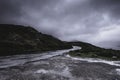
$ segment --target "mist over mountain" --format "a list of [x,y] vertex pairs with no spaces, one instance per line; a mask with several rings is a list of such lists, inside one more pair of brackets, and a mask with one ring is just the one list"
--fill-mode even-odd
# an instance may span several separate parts
[[41,32],[52,35],[62,40],[67,41],[75,41],[75,40],[79,41],[88,42],[96,45],[99,46],[107,48],[115,48],[120,45],[118,45],[120,40],[119,35],[120,37],[120,9],[120,1],[118,0],[34,0],[36,1],[30,0],[0,0],[0,23],[3,24],[16,24],[28,26],[30,25],[31,26],[38,30],[40,32]]

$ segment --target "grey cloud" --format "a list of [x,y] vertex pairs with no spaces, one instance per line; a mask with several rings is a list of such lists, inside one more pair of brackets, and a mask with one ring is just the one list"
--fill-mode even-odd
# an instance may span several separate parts
[[4,23],[9,22],[7,23],[12,22],[10,21],[19,16],[22,16],[19,5],[21,5],[16,1],[18,0],[10,0],[12,1],[5,0],[1,0],[0,3],[0,23]]
[[[119,17],[120,10],[119,12],[120,6],[120,1],[118,0],[0,0],[0,23],[6,23],[28,25],[33,26],[38,30],[45,33],[50,34],[63,40],[69,40],[67,41],[77,40],[90,42],[94,44],[99,45],[103,44],[102,46],[104,46],[105,45],[103,43],[109,42],[110,44],[112,40],[112,45],[117,42],[119,41],[118,35],[119,37],[119,32],[120,28],[118,28],[119,24],[119,20],[120,16]],[[111,39],[110,36],[114,36],[114,39]]]
[[95,10],[99,11],[99,10],[104,12],[108,12],[106,13],[111,14],[109,15],[115,17],[113,18],[118,18],[119,17],[120,19],[120,14],[119,16],[120,12],[120,9],[119,11],[120,7],[120,0],[90,0],[90,3]]

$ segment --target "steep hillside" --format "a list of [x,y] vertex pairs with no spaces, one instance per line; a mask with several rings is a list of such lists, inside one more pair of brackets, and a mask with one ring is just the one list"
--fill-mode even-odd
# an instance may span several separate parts
[[41,33],[31,27],[29,27],[18,25],[2,24],[0,24],[0,55],[6,55],[17,54],[17,52],[33,51],[48,51],[52,50],[65,49],[71,48],[71,46],[61,41],[56,38],[55,38],[52,36],[44,34]]
[[100,58],[110,60],[120,60],[120,50],[106,49],[98,47],[88,43],[80,42],[69,42],[67,43],[75,46],[80,46],[81,48],[81,50],[72,51],[67,54],[70,54],[72,56],[83,57],[96,58]]

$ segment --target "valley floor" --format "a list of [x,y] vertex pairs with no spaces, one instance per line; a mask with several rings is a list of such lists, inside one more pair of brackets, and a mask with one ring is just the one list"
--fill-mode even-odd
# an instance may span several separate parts
[[[70,51],[70,50],[61,50],[59,51],[46,53],[44,54],[32,54],[28,56],[28,55],[15,56],[1,57],[0,60],[0,80],[120,80],[120,66],[119,61],[117,62],[106,61],[98,59],[77,58],[71,57],[67,55],[63,54],[64,53]],[[53,55],[56,54],[58,55]],[[72,50],[74,49],[70,49]]]

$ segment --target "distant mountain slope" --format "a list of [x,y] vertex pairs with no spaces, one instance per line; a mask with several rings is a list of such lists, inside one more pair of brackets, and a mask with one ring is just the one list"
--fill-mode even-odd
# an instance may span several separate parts
[[[53,50],[64,49],[71,48],[71,45],[65,43],[52,36],[44,34],[41,33],[31,27],[29,27],[18,25],[2,24],[0,24],[0,55],[5,55],[14,54],[15,51],[15,53],[17,52],[32,51],[48,51]],[[8,54],[5,54],[6,53]]]
[[83,57],[96,58],[100,58],[110,60],[120,60],[120,50],[106,49],[98,47],[88,43],[82,42],[68,42],[68,44],[70,44],[74,46],[80,46],[81,48],[81,50],[72,51],[67,54],[70,54],[72,56]]

